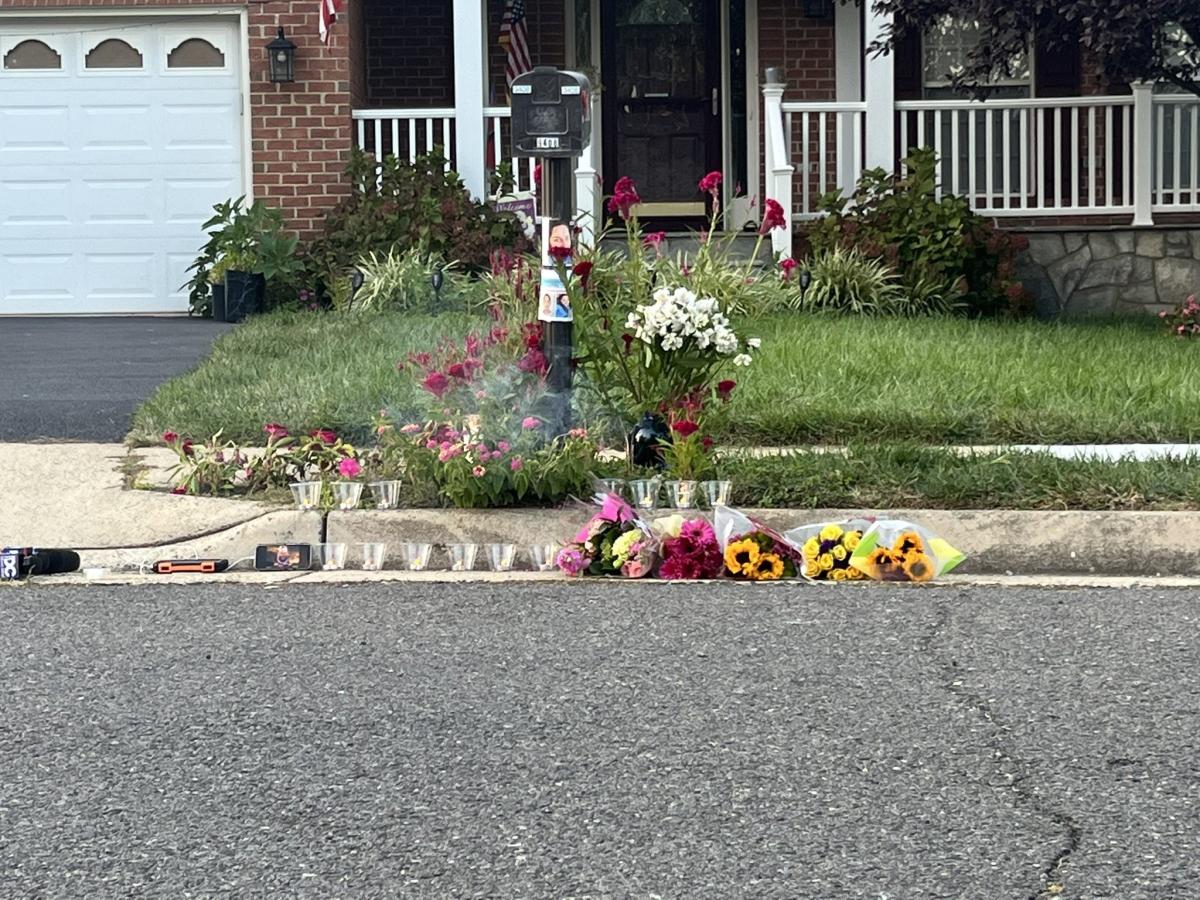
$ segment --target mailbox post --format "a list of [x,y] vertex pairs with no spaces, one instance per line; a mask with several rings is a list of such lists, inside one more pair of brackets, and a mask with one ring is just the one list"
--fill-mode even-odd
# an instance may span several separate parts
[[[549,365],[547,378],[551,423],[555,434],[565,433],[570,424],[573,342],[573,314],[560,269],[569,281],[572,269],[572,163],[591,142],[590,84],[583,74],[546,67],[537,67],[515,79],[512,88],[513,156],[540,158],[542,175],[539,191],[539,210],[541,217],[541,276],[538,317],[543,324],[543,350]],[[562,248],[556,256],[550,248]]]

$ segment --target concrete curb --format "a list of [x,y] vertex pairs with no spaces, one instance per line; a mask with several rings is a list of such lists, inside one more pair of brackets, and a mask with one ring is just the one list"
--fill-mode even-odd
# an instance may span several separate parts
[[[1135,512],[951,510],[879,510],[869,514],[913,520],[936,532],[968,556],[958,571],[968,574],[1061,574],[1129,576],[1200,575],[1200,512],[1141,511]],[[351,561],[361,559],[361,548],[352,545],[381,540],[394,547],[406,541],[450,542],[511,542],[522,546],[539,542],[559,541],[573,534],[591,513],[585,506],[551,509],[487,510],[331,511],[326,522],[327,541],[349,543]],[[812,522],[843,519],[863,514],[862,510],[794,510],[764,509],[745,511],[767,525],[781,530]]]

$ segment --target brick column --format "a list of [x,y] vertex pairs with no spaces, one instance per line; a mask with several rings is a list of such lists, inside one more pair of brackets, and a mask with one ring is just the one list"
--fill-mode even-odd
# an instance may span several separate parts
[[[349,189],[343,174],[353,142],[351,115],[351,57],[354,31],[351,17],[360,13],[355,4],[350,4],[334,26],[329,46],[322,45],[318,32],[318,5],[312,0],[273,0],[249,6],[250,107],[254,196],[284,209],[287,220],[305,238],[319,230],[325,214]],[[264,47],[282,26],[287,37],[297,45],[294,84],[271,84]]]

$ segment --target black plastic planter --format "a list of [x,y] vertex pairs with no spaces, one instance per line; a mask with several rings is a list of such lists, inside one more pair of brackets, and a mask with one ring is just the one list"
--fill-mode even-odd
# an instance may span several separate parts
[[219,322],[225,322],[227,313],[226,308],[226,291],[224,283],[220,283],[210,285],[211,308],[211,316],[214,321]]
[[225,279],[225,322],[241,322],[245,317],[262,312],[265,294],[265,278],[262,274],[234,271],[227,271]]

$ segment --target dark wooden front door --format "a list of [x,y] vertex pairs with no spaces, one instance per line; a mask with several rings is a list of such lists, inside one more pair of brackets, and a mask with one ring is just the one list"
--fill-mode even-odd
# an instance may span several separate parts
[[630,176],[636,184],[644,205],[637,210],[642,219],[676,221],[704,217],[706,198],[697,190],[697,182],[709,171],[721,169],[721,28],[717,0],[603,0],[601,20],[602,37],[604,164],[606,189],[610,194],[618,177]]

